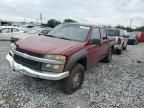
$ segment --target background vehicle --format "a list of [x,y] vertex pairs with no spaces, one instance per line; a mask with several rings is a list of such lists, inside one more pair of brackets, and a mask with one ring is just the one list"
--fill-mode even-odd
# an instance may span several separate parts
[[24,31],[24,29],[22,28],[9,26],[0,26],[0,40],[10,40],[12,35],[12,34],[23,33]]
[[127,35],[129,36],[128,40],[128,44],[134,44],[132,45],[138,44],[139,39],[138,36],[139,32],[128,32]]
[[117,54],[121,54],[123,50],[126,50],[127,48],[127,43],[128,39],[126,38],[127,36],[126,35],[126,31],[124,30],[113,28],[109,28],[107,29],[108,35],[110,38],[114,38],[115,39],[115,43],[114,48],[117,52]]
[[47,27],[43,27],[37,26],[39,27],[34,27],[23,33],[16,34],[12,35],[11,40],[11,42],[13,42],[17,41],[21,39],[27,38],[31,36],[35,36],[44,35],[48,33],[51,29],[52,28]]
[[144,32],[139,32],[138,37],[138,41],[140,42],[144,42]]
[[13,69],[19,72],[21,72],[27,75],[44,79],[53,80],[61,80],[62,82],[62,90],[66,92],[67,93],[72,93],[81,87],[82,84],[84,79],[84,72],[93,65],[101,60],[104,62],[110,62],[112,57],[112,50],[113,46],[111,46],[111,41],[108,39],[106,29],[104,28],[99,27],[90,25],[78,24],[74,24],[67,23],[69,24],[61,24],[56,27],[45,36],[30,37],[23,40],[21,40],[12,45],[12,49],[8,55],[6,57],[10,64]]

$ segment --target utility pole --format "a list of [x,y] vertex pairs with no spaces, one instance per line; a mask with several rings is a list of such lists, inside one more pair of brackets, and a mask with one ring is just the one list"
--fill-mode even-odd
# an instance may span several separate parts
[[24,25],[26,21],[24,17]]
[[42,18],[42,13],[40,13],[40,19],[42,25],[43,16]]
[[130,29],[132,27],[132,23],[133,19],[131,17],[130,22]]
[[39,23],[39,19],[37,17],[37,25]]

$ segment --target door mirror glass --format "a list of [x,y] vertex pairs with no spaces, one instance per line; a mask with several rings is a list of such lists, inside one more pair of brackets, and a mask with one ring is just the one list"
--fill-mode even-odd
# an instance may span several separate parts
[[130,37],[126,35],[122,35],[124,36],[123,37],[128,38]]
[[92,39],[91,42],[91,44],[101,44],[101,40],[99,39]]

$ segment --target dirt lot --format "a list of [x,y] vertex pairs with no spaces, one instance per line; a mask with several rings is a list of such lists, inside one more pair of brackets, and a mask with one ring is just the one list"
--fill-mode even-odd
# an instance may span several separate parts
[[119,56],[115,54],[113,55],[113,59],[110,64],[100,63],[96,64],[95,66],[85,73],[85,78],[84,83],[81,89],[71,95],[67,95],[60,91],[60,83],[55,81],[49,81],[25,76],[17,72],[13,72],[9,67],[9,66],[5,59],[5,56],[8,52],[9,48],[9,42],[0,42],[0,107],[3,108],[144,108],[144,44],[141,44],[133,46],[128,46],[128,50],[124,52]]

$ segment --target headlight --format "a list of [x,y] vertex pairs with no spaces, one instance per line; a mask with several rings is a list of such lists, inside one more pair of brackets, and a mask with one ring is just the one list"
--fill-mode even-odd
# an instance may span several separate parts
[[16,49],[16,45],[13,43],[11,43],[11,48],[15,50]]
[[66,56],[60,55],[45,55],[44,57],[45,59],[49,59],[61,61],[65,62],[66,60]]
[[41,70],[46,71],[58,72],[62,72],[63,71],[66,60],[66,56],[60,55],[45,55],[44,58],[47,59],[56,60],[61,61],[64,63],[60,65],[51,64],[43,63],[41,69]]
[[41,69],[43,71],[56,72],[62,72],[64,67],[64,65],[56,65],[43,63]]

